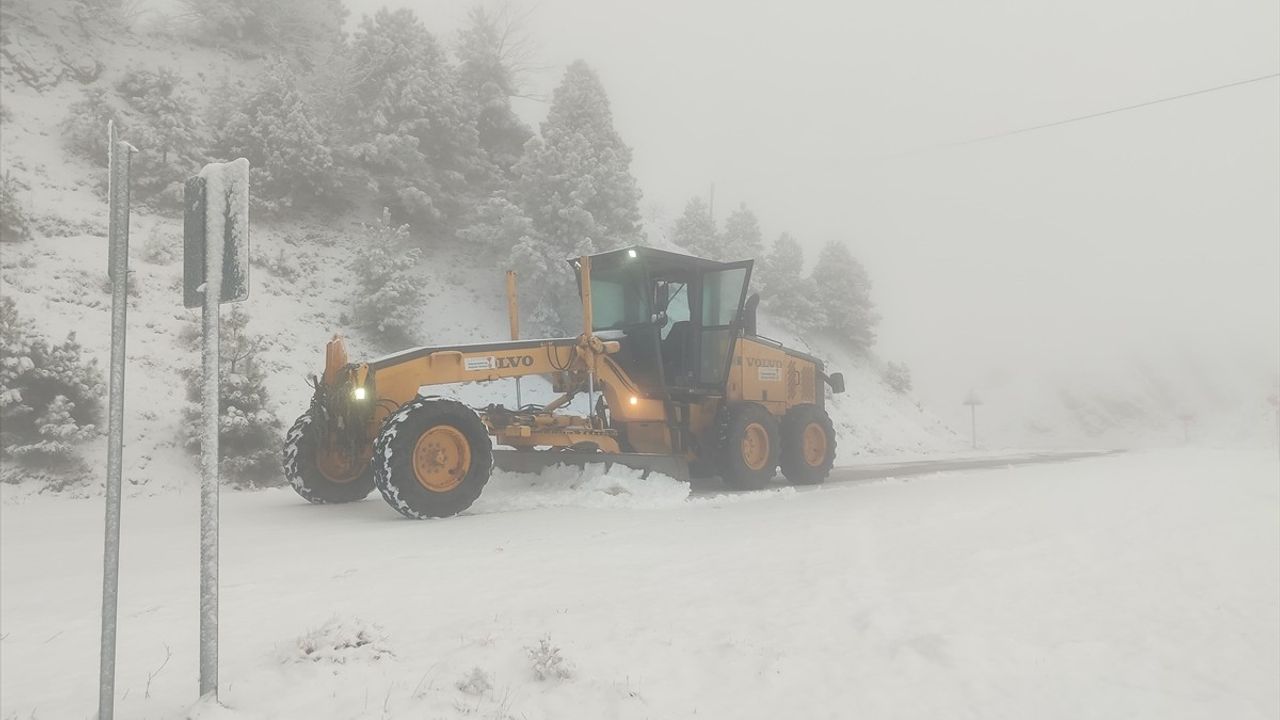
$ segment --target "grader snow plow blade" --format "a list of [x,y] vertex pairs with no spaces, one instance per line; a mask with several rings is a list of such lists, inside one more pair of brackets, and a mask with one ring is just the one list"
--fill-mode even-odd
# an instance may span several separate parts
[[587,463],[604,463],[606,472],[613,464],[644,472],[644,477],[651,473],[658,473],[686,483],[690,479],[688,465],[683,458],[668,455],[637,453],[610,453],[563,451],[527,451],[504,449],[493,449],[494,466],[507,471],[537,474],[546,468],[561,465],[583,468]]

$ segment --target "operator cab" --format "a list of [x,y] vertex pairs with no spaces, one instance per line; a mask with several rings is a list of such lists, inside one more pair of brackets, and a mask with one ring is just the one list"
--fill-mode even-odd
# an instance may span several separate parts
[[625,371],[647,390],[657,393],[666,391],[689,392],[723,389],[733,351],[733,342],[745,326],[755,326],[743,312],[753,261],[719,262],[646,247],[632,247],[591,256],[591,294],[593,331],[617,337],[622,348],[615,358]]

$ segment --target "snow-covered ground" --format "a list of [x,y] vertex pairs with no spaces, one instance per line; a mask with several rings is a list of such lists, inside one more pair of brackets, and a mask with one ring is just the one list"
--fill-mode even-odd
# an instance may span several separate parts
[[[728,496],[694,496],[675,482],[607,476],[500,477],[468,515],[435,522],[405,522],[376,498],[350,506],[309,506],[285,489],[223,495],[221,707],[195,708],[199,718],[1143,718],[1275,718],[1280,710],[1280,469],[1274,451],[1185,450],[1139,453],[1065,463]],[[95,708],[102,513],[101,500],[30,498],[0,504],[0,717],[86,718]],[[124,512],[118,717],[176,719],[191,714],[196,692],[196,492],[128,499]],[[542,666],[549,679],[537,680],[529,651],[548,639]]]

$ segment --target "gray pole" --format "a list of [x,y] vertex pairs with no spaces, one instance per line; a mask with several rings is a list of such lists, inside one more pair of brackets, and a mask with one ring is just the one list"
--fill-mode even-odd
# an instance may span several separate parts
[[[221,297],[225,225],[216,222],[216,227],[206,226],[206,250],[204,288],[202,369],[203,433],[201,457],[202,473],[200,527],[200,602],[199,652],[200,697],[212,695],[216,701],[218,688],[218,519],[219,399],[219,312]],[[207,211],[207,216],[226,216],[226,198],[219,182],[217,191],[206,194],[207,203],[219,205]]]
[[124,407],[124,386],[126,355],[130,154],[133,149],[127,142],[118,141],[114,125],[109,123],[109,276],[112,282],[111,347],[110,370],[107,471],[100,657],[99,720],[112,720],[114,713],[115,657],[117,622]]
[[977,396],[975,391],[971,389],[963,403],[971,408],[971,448],[977,450],[976,435],[976,407],[982,403],[981,399]]

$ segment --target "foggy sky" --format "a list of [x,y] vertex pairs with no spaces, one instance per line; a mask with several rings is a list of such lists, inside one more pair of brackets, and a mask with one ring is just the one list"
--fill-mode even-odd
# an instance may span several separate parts
[[[912,365],[920,393],[936,405],[949,405],[993,368],[1066,367],[1157,344],[1225,357],[1246,356],[1274,367],[1280,355],[1280,83],[1275,80],[991,142],[937,150],[937,145],[1123,106],[1280,70],[1280,4],[1268,0],[1103,2],[1007,1],[863,3],[654,0],[642,3],[542,0],[528,7],[527,25],[543,69],[529,76],[530,92],[548,95],[568,61],[582,57],[601,74],[648,205],[656,203],[674,218],[688,198],[715,184],[718,220],[743,201],[759,215],[768,240],[788,230],[814,255],[824,240],[844,239],[868,267],[883,316],[878,353]],[[465,18],[467,3],[435,1],[388,3],[414,7],[433,31],[447,34]],[[356,17],[385,4],[375,0],[349,1]],[[545,113],[545,103],[531,102],[520,109],[534,123]]]

